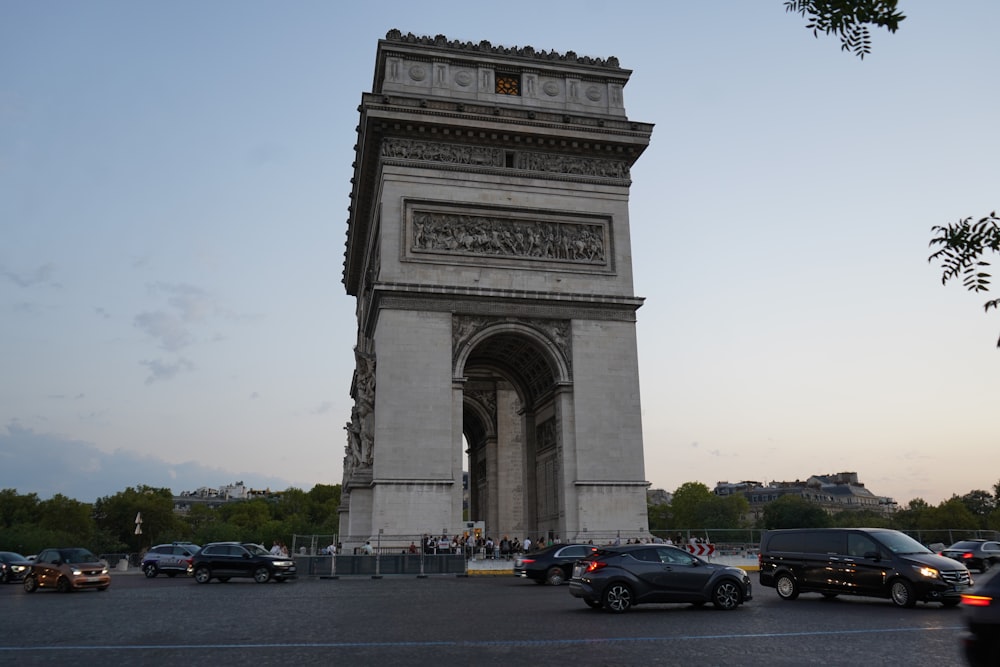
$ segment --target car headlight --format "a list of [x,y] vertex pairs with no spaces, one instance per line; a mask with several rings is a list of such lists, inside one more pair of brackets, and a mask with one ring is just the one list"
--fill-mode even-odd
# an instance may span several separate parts
[[286,561],[275,561],[274,564],[277,567],[290,567],[294,565],[294,562],[290,560]]
[[935,579],[939,577],[939,571],[933,567],[913,565],[914,569],[922,576]]
[[79,568],[75,568],[72,570],[72,574],[75,576],[79,576],[82,574],[82,570],[79,569]]

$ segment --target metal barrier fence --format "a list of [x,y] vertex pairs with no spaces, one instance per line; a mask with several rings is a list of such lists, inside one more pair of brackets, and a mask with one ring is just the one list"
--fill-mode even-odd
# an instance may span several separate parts
[[372,555],[339,555],[335,557],[325,556],[294,556],[299,576],[341,576],[364,575],[370,576],[393,575],[441,575],[450,574],[457,575],[466,573],[466,559],[460,554],[431,555],[400,553],[384,553]]

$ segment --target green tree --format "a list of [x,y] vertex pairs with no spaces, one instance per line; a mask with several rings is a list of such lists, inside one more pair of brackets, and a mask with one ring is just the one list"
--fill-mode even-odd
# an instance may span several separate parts
[[797,13],[807,18],[806,29],[811,29],[816,37],[821,33],[839,35],[841,42],[841,50],[850,51],[862,59],[871,52],[871,44],[869,26],[883,27],[893,34],[906,17],[897,10],[897,0],[789,0],[784,3],[786,11]]
[[883,514],[873,510],[865,509],[863,510],[851,510],[839,512],[830,517],[830,525],[833,527],[858,527],[881,528],[892,528],[893,524],[892,520]]
[[35,521],[39,527],[64,535],[66,544],[78,544],[90,546],[96,529],[93,519],[91,505],[67,497],[57,493],[51,499],[39,502],[38,513]]
[[698,482],[688,482],[683,484],[675,490],[671,503],[671,512],[673,516],[673,528],[700,528],[705,527],[702,522],[704,512],[703,507],[709,503],[714,496],[705,484]]
[[[989,291],[991,275],[986,269],[990,263],[982,258],[987,251],[995,253],[1000,252],[1000,220],[995,211],[975,222],[971,217],[960,220],[956,223],[932,227],[932,233],[937,234],[930,241],[930,247],[938,246],[938,250],[931,254],[927,261],[940,260],[942,272],[942,285],[959,278],[966,289],[977,293]],[[1000,309],[1000,298],[985,302],[984,309],[987,313],[991,308]],[[994,490],[1000,497],[1000,482]],[[1000,338],[996,344],[1000,348]]]
[[972,515],[974,515],[982,528],[986,528],[986,521],[990,514],[997,509],[998,505],[996,500],[990,492],[983,490],[973,490],[959,498]]
[[39,499],[35,493],[21,495],[14,489],[1,489],[0,494],[0,528],[8,528],[20,524],[27,524],[33,522],[36,515]]
[[786,494],[769,503],[764,508],[760,526],[766,529],[799,528],[811,528],[828,527],[830,523],[830,517],[821,507],[804,499],[800,496],[792,494]]
[[[177,517],[173,510],[173,497],[170,489],[141,485],[135,488],[130,487],[112,496],[99,498],[95,503],[94,512],[97,527],[118,540],[122,547],[131,550],[171,540],[190,539],[186,530],[187,525]],[[142,524],[142,535],[135,535],[135,517],[141,512]]]
[[673,527],[672,520],[671,507],[669,503],[647,503],[647,512],[649,529],[656,532],[669,530]]
[[923,530],[932,530],[955,529],[973,531],[979,529],[979,522],[974,514],[969,510],[958,496],[953,496],[932,510],[922,515],[917,527]]

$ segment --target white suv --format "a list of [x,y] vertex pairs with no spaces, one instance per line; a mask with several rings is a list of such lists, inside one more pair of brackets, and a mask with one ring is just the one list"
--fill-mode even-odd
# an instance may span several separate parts
[[189,542],[176,542],[172,543],[154,546],[144,555],[141,567],[146,577],[151,578],[155,577],[161,572],[170,577],[174,577],[179,573],[189,573],[194,556],[200,550],[200,546]]

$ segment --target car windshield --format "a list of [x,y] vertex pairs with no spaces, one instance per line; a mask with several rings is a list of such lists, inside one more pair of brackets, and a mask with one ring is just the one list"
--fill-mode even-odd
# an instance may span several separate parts
[[894,554],[920,554],[933,553],[931,550],[907,535],[894,531],[877,534],[879,541]]
[[0,560],[6,562],[23,561],[25,560],[24,556],[14,552],[0,552]]
[[92,563],[98,560],[96,556],[86,549],[80,548],[75,548],[71,549],[61,549],[59,552],[62,559],[65,563]]
[[257,544],[250,543],[246,543],[241,545],[248,550],[252,555],[268,555],[269,551],[262,546]]

